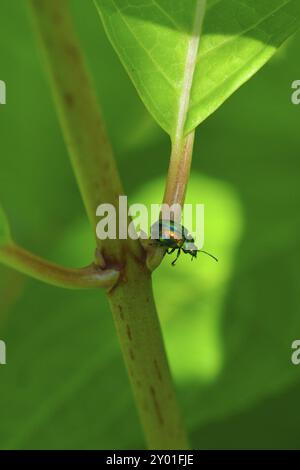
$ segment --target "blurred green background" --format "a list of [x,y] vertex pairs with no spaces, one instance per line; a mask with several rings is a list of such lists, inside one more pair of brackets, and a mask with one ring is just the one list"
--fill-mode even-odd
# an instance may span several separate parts
[[[291,364],[291,343],[300,337],[299,267],[300,263],[300,212],[299,107],[291,105],[291,83],[300,77],[299,34],[282,47],[272,61],[199,128],[187,201],[206,203],[206,247],[221,259],[218,265],[203,257],[192,264],[182,257],[174,270],[168,257],[154,276],[155,294],[180,401],[185,413],[194,448],[220,449],[259,448],[299,448],[299,424],[300,368]],[[144,443],[106,300],[102,292],[70,292],[43,285],[0,266],[0,336],[7,344],[7,366],[0,366],[0,449],[42,449],[141,448]],[[47,83],[39,59],[24,1],[0,0],[0,79],[7,83],[7,104],[0,107],[0,200],[9,217],[14,236],[20,244],[49,259],[74,266],[89,263],[93,254],[93,238],[71,170]],[[133,202],[160,203],[170,151],[168,138],[156,125],[143,106],[104,34],[92,0],[71,0],[72,10],[92,72],[127,193]]]

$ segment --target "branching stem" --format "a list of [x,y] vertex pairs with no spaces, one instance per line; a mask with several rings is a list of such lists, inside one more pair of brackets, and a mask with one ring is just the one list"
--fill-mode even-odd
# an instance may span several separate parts
[[43,282],[59,287],[74,289],[81,289],[98,288],[102,287],[110,289],[115,285],[118,280],[120,273],[114,269],[102,270],[97,266],[93,264],[90,266],[80,269],[66,268],[47,261],[25,250],[11,242],[11,243],[0,247],[0,262],[20,272]]
[[[126,240],[106,240],[97,242],[107,267],[117,267],[121,271],[119,281],[109,293],[109,300],[135,399],[138,412],[149,448],[156,449],[187,449],[187,439],[169,368],[158,318],[153,297],[150,273],[145,265],[145,254],[138,241]],[[97,206],[101,203],[112,203],[118,210],[118,197],[123,192],[111,148],[103,126],[97,102],[78,40],[75,33],[66,0],[29,0],[36,30],[50,79],[63,132],[70,153],[73,166],[93,230],[96,225],[95,215]]]

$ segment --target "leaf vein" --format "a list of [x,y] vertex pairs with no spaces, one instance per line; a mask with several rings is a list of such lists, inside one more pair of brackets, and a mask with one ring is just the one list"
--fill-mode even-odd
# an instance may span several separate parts
[[147,49],[142,43],[131,27],[128,22],[125,18],[125,15],[123,15],[118,7],[115,2],[115,0],[112,0],[112,4],[113,3],[116,10],[124,24],[135,40],[139,46],[146,54],[152,62],[166,82],[175,90],[177,90],[177,87],[168,77],[160,66]]
[[214,47],[202,53],[199,51],[198,59],[197,60],[197,64],[205,57],[219,49],[235,41],[249,32],[255,29],[258,29],[258,25],[259,26],[273,15],[278,12],[292,1],[294,0],[287,0],[282,4],[274,10],[254,24],[242,31],[238,34],[227,39],[221,43]]

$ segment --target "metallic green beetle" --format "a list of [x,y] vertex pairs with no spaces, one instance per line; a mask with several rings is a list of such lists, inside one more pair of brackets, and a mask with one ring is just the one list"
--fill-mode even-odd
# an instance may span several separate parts
[[199,251],[200,252],[205,253],[216,261],[219,261],[216,257],[207,252],[203,250],[199,250],[195,244],[195,240],[193,238],[189,233],[187,229],[178,223],[168,220],[160,220],[151,226],[151,239],[156,241],[159,245],[166,248],[166,254],[173,254],[177,249],[177,255],[175,259],[172,263],[173,267],[174,266],[181,253],[190,254],[192,258],[190,259],[196,258]]

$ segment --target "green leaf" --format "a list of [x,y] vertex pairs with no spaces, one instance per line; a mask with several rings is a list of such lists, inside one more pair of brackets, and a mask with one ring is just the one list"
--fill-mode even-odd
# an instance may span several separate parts
[[6,216],[0,204],[0,246],[4,244],[10,240],[10,231],[8,221]]
[[202,34],[202,21],[206,0],[135,0],[130,1],[118,0],[96,0],[100,15],[109,38],[148,109],[161,126],[174,138],[178,134],[190,132],[211,114],[237,89],[263,66],[281,44],[300,26],[300,2],[296,0],[208,0]]
[[[154,275],[156,296],[171,363],[195,448],[299,448],[298,388],[293,400],[286,394],[271,398],[299,381],[299,368],[290,364],[290,346],[300,331],[299,273],[300,253],[299,233],[300,229],[299,144],[299,107],[291,105],[287,95],[287,77],[298,77],[299,35],[276,59],[233,97],[201,130],[201,141],[194,153],[210,157],[194,160],[195,179],[188,188],[188,199],[194,192],[198,202],[213,194],[216,200],[206,214],[210,231],[206,236],[206,247],[220,257],[218,266],[203,257],[192,263],[184,257],[173,270],[167,258]],[[110,313],[103,294],[97,292],[70,292],[38,283],[0,266],[0,336],[7,344],[8,364],[0,368],[0,448],[41,449],[142,448],[143,440]],[[1,149],[0,191],[14,231],[21,242],[58,262],[76,266],[90,262],[94,246],[86,219],[80,222],[83,212],[53,112],[48,90],[36,55],[24,9],[25,2],[1,1],[1,56],[1,64],[13,88],[10,106],[0,109]],[[143,114],[134,90],[103,37],[91,4],[85,0],[71,0],[95,76],[101,100],[105,99],[103,110],[111,132],[116,121],[114,140],[120,153],[126,143],[126,136],[133,140],[136,122],[140,125]],[[135,202],[145,202],[147,189],[149,201],[161,202],[160,156],[167,152],[167,138],[146,148],[142,141],[129,160],[122,154],[119,160],[130,193],[139,186],[141,192],[131,199]],[[227,193],[226,201],[236,199],[246,223],[239,246],[232,239],[233,227],[224,228],[224,201]],[[228,277],[212,285],[216,271],[224,274],[224,267],[229,268]],[[217,190],[216,184],[222,189],[225,182],[229,183],[230,193]],[[144,182],[154,180],[156,194],[151,186],[144,188]],[[209,348],[215,356],[199,356],[198,352],[207,352]],[[233,257],[227,256],[230,245],[235,249]],[[260,402],[262,407],[254,414],[253,406]],[[199,179],[198,173],[215,177]],[[204,290],[203,305],[198,292]],[[12,128],[19,138],[11,139]],[[220,427],[219,419],[228,416]],[[229,221],[234,222],[232,208]],[[141,154],[144,159],[141,173]]]

